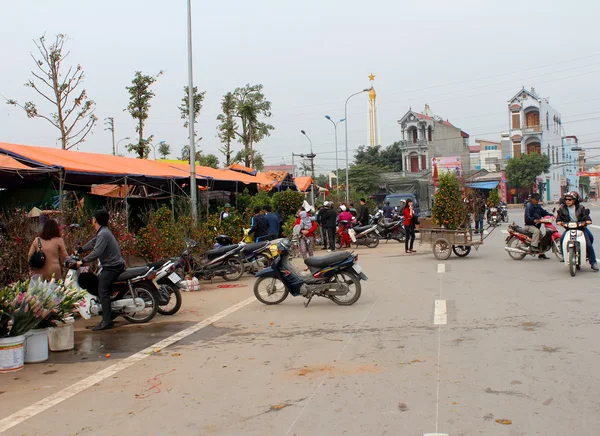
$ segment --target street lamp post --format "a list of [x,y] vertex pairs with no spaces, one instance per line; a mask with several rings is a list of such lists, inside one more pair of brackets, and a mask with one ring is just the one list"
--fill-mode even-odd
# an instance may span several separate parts
[[359,92],[353,94],[348,97],[345,103],[345,107],[344,111],[345,115],[344,117],[345,123],[345,154],[346,174],[345,181],[346,185],[345,187],[346,199],[346,203],[350,202],[349,201],[349,179],[348,175],[349,171],[348,162],[348,134],[347,111],[347,106],[348,102],[351,98],[364,92],[368,92],[370,91],[369,87]]
[[130,137],[126,137],[124,138],[123,138],[117,142],[116,147],[116,155],[118,155],[118,149],[119,143],[125,140],[130,140]]
[[339,202],[339,173],[338,154],[338,150],[337,129],[337,125],[342,122],[345,121],[345,118],[340,119],[338,122],[334,122],[329,115],[325,115],[325,118],[331,121],[334,126],[335,143],[335,147],[336,169],[336,192]]
[[314,207],[315,203],[314,202],[314,185],[315,181],[314,166],[314,159],[316,155],[313,153],[312,142],[304,130],[301,130],[301,133],[309,140],[310,146],[310,154],[306,156],[310,159],[311,163],[311,171],[313,184],[312,182],[311,187],[311,196],[312,206]]
[[152,146],[154,154],[154,159],[156,162],[156,145],[160,145],[166,142],[163,140],[161,141],[159,141],[158,144],[155,144],[151,143],[150,145]]

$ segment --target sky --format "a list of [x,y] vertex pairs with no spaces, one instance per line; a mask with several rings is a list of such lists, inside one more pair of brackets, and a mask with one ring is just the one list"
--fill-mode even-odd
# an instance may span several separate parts
[[[291,153],[309,153],[309,140],[299,132],[303,129],[312,140],[317,173],[327,173],[335,167],[334,127],[325,117],[343,118],[345,98],[369,86],[368,74],[375,74],[382,146],[402,138],[398,120],[411,108],[421,111],[427,102],[433,112],[469,133],[472,139],[498,139],[508,128],[507,101],[523,87],[535,87],[538,96],[550,98],[550,104],[561,113],[566,135],[577,135],[584,147],[594,148],[587,155],[600,157],[600,50],[597,18],[600,14],[600,2],[584,0],[561,2],[553,0],[504,1],[432,0],[425,2],[334,0],[327,1],[223,0],[211,2],[192,0],[194,84],[207,93],[197,125],[203,153],[215,153],[223,163],[216,127],[222,95],[246,84],[263,84],[266,97],[272,102],[272,135],[256,145],[268,164],[291,163]],[[135,137],[135,122],[125,110],[129,98],[126,89],[137,70],[150,75],[165,71],[153,88],[155,94],[145,132],[171,145],[175,159],[188,138],[178,110],[187,80],[186,0],[105,0],[101,2],[65,0],[31,0],[19,2],[0,0],[0,95],[20,101],[38,101],[40,111],[50,112],[51,107],[39,101],[34,91],[24,86],[34,65],[30,55],[36,49],[32,40],[44,34],[51,40],[57,33],[68,34],[69,62],[84,67],[86,92],[96,103],[99,123],[78,150],[112,154],[111,136],[103,124],[105,117],[115,117],[115,138]],[[0,100],[0,142],[59,147],[57,130],[44,120],[27,118],[23,111]],[[350,155],[368,140],[366,93],[349,100],[347,124]],[[339,167],[344,167],[344,122],[338,125]]]

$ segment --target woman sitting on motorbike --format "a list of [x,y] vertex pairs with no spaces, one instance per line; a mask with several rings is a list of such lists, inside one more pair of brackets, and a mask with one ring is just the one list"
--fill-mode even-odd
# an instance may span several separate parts
[[[576,222],[585,223],[585,227],[581,228],[586,240],[586,249],[588,257],[592,270],[597,271],[599,270],[596,259],[593,243],[594,238],[587,226],[592,223],[588,210],[584,206],[579,203],[579,196],[577,192],[572,191],[564,194],[564,203],[559,209],[557,215],[557,224],[566,227],[569,222]],[[561,248],[563,245],[563,241],[568,232],[566,230],[561,237]]]
[[341,211],[338,217],[339,228],[338,233],[340,237],[342,246],[348,248],[351,244],[351,239],[348,233],[348,229],[352,228],[352,223],[354,218],[351,212],[347,210],[345,206],[341,204],[340,209]]

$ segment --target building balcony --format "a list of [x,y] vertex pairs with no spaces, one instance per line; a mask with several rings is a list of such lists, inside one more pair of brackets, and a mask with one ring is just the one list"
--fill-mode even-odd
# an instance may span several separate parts
[[526,126],[523,126],[522,130],[524,135],[538,134],[542,132],[542,126],[540,125],[530,125]]
[[412,148],[427,147],[428,143],[429,142],[425,139],[418,139],[415,141],[411,140],[404,140],[400,141],[400,144],[402,148],[406,148],[408,149]]

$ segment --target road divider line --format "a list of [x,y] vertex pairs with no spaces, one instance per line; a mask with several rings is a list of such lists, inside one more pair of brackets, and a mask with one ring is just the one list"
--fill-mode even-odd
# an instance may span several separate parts
[[596,225],[588,225],[593,228],[600,229],[600,226]]
[[434,325],[447,325],[447,307],[446,300],[435,300],[434,309]]
[[161,350],[187,337],[212,324],[243,308],[256,300],[255,297],[250,297],[218,313],[199,322],[132,355],[127,358],[96,373],[58,392],[16,412],[0,421],[0,434],[35,416],[57,405],[100,382],[130,367],[136,363],[148,357],[158,350]]
[[437,273],[445,273],[446,271],[445,264],[438,264],[437,267]]

